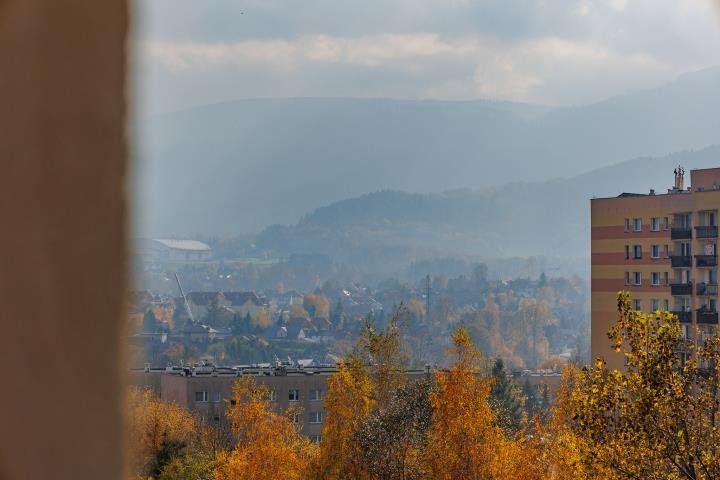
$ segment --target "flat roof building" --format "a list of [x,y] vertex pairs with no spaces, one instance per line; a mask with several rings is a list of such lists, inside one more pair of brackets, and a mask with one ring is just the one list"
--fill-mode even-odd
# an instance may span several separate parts
[[180,262],[201,261],[210,260],[212,251],[210,246],[202,242],[195,240],[165,239],[148,239],[140,238],[133,241],[133,254],[142,260],[148,262]]
[[624,356],[613,351],[606,333],[617,319],[617,292],[627,290],[632,294],[633,308],[647,312],[667,310],[677,314],[683,327],[684,336],[692,335],[691,325],[697,325],[702,335],[712,332],[718,324],[717,301],[718,288],[717,267],[718,210],[720,210],[720,168],[692,170],[690,174],[690,185],[685,187],[684,170],[679,166],[675,171],[675,184],[666,193],[656,194],[653,189],[647,194],[623,193],[617,197],[591,199],[591,350],[593,358],[603,357],[611,368],[623,368]]
[[[291,405],[301,406],[302,412],[296,420],[301,426],[301,433],[319,442],[325,416],[323,399],[327,390],[327,378],[338,370],[334,367],[293,367],[268,365],[260,367],[225,367],[203,366],[176,368],[169,367],[160,377],[160,395],[162,400],[176,403],[201,417],[206,421],[219,424],[226,421],[225,410],[232,398],[233,383],[243,376],[252,376],[260,384],[267,386],[271,394],[271,407],[278,412],[284,411]],[[407,372],[409,379],[419,379],[431,374],[429,370],[411,370]]]

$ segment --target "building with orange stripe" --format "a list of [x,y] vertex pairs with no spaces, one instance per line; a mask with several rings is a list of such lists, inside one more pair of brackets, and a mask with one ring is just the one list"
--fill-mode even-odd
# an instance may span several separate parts
[[675,171],[675,184],[667,193],[657,194],[652,190],[647,194],[624,193],[614,198],[597,198],[591,200],[591,347],[592,358],[603,357],[611,368],[622,368],[624,361],[622,356],[612,351],[607,333],[617,319],[617,293],[623,289],[631,292],[634,308],[648,312],[668,310],[678,314],[685,335],[693,335],[691,325],[697,325],[701,336],[710,333],[718,324],[717,302],[718,296],[717,264],[718,214],[720,207],[720,168],[692,170],[690,174],[690,187],[684,188],[684,170],[679,166]]

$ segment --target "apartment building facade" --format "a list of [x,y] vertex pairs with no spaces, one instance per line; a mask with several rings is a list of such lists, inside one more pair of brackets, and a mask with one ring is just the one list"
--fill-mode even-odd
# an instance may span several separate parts
[[[274,411],[283,412],[291,406],[301,407],[293,420],[301,426],[301,433],[314,441],[319,441],[326,414],[323,401],[327,388],[327,378],[338,370],[334,367],[312,367],[304,368],[268,365],[260,367],[224,367],[206,366],[183,368],[170,368],[160,376],[160,395],[162,400],[177,403],[203,418],[208,423],[220,424],[227,421],[225,413],[226,408],[232,404],[232,386],[241,376],[252,376],[258,383],[266,386],[270,392],[270,403]],[[411,370],[407,372],[408,380],[416,380],[432,374],[429,368],[425,370]]]
[[693,326],[697,326],[701,336],[711,333],[718,325],[718,291],[717,268],[718,212],[720,208],[720,168],[694,170],[690,171],[690,185],[686,189],[684,170],[679,166],[675,171],[675,185],[665,193],[632,194],[624,193],[614,198],[597,198],[591,200],[591,348],[593,358],[603,357],[611,368],[623,368],[624,357],[612,351],[607,333],[617,318],[617,292],[627,289],[631,294],[634,308],[648,312],[667,310],[678,315],[685,336],[693,335]]

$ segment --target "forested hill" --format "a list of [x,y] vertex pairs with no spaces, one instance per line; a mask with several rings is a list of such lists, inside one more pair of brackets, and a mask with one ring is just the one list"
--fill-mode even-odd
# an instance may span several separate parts
[[624,192],[647,193],[651,187],[662,193],[672,185],[674,167],[681,163],[687,170],[720,165],[720,147],[714,146],[695,152],[685,152],[657,158],[639,158],[570,178],[534,183],[514,183],[501,188],[457,191],[433,194],[419,194],[396,191],[381,191],[333,203],[312,212],[295,225],[270,227],[261,234],[256,242],[259,247],[285,254],[323,252],[337,261],[357,263],[378,261],[378,268],[385,263],[435,256],[474,256],[489,258],[536,255],[558,257],[587,257],[589,253],[589,200],[594,196],[614,196]]
[[[514,182],[543,182],[553,178],[568,177],[642,155],[661,155],[720,143],[720,68],[684,75],[669,85],[628,94],[586,106],[554,108],[489,101],[422,101],[371,99],[259,99],[224,103],[143,119],[135,125],[138,220],[139,234],[148,236],[167,235],[223,235],[256,232],[270,224],[290,224],[317,206],[383,189],[417,192],[437,192],[461,188],[479,189]],[[502,210],[507,197],[529,195],[535,187],[520,184],[490,196],[501,204],[487,207]],[[447,199],[444,204],[458,206],[457,199]],[[491,230],[496,226],[485,224],[482,229]]]

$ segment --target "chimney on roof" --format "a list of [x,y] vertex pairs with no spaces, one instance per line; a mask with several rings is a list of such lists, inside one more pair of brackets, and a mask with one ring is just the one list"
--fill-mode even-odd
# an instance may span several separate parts
[[655,191],[654,189],[650,189],[650,193],[648,194],[652,195],[655,195]]
[[680,191],[684,190],[684,174],[685,172],[683,168],[679,165],[674,171],[675,176],[675,180],[674,189]]

